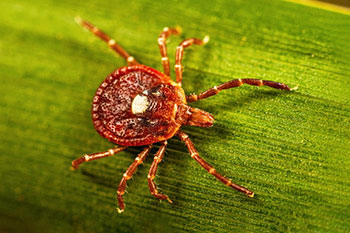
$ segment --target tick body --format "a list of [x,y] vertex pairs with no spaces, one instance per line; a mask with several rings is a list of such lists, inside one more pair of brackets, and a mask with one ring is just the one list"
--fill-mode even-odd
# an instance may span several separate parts
[[166,39],[171,35],[177,35],[182,31],[178,28],[164,28],[157,40],[160,51],[163,73],[145,65],[141,65],[116,42],[92,24],[77,17],[77,22],[104,41],[115,51],[126,60],[128,66],[120,68],[108,75],[97,90],[93,99],[92,110],[92,117],[95,128],[99,134],[119,146],[104,152],[85,155],[73,161],[71,166],[76,170],[81,163],[114,155],[130,146],[144,146],[143,150],[125,172],[117,190],[118,211],[123,212],[125,208],[123,197],[126,187],[126,182],[132,177],[138,166],[143,162],[150,151],[154,143],[160,143],[160,147],[155,155],[147,178],[151,194],[161,200],[172,202],[167,195],[158,192],[157,187],[154,181],[158,165],[162,161],[167,144],[167,140],[175,136],[185,143],[191,156],[206,170],[224,184],[253,198],[254,193],[218,173],[215,168],[200,157],[188,135],[181,130],[181,125],[188,125],[202,127],[211,127],[215,121],[211,114],[199,109],[191,107],[187,103],[204,99],[217,94],[221,91],[245,84],[259,86],[265,85],[274,88],[288,91],[293,90],[285,84],[271,81],[255,79],[235,79],[211,88],[199,94],[192,94],[187,97],[181,86],[182,80],[182,61],[184,49],[194,44],[203,45],[207,43],[210,38],[206,36],[203,40],[196,38],[190,38],[182,41],[176,50],[175,70],[176,76],[176,82],[170,78],[170,66],[166,46]]
[[140,146],[147,145],[166,140],[174,136],[183,123],[178,116],[180,108],[186,104],[186,98],[182,88],[167,76],[149,67],[142,65],[132,65],[134,66],[123,67],[117,70],[107,77],[98,89],[94,98],[92,111],[93,121],[96,129],[102,136],[119,145],[126,146]]

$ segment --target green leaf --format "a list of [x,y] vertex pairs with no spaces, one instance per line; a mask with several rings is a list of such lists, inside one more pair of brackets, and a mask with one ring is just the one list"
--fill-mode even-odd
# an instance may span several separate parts
[[[0,22],[0,114],[0,232],[276,232],[343,232],[350,231],[350,52],[350,23],[349,16],[283,1],[198,1],[95,1],[42,1],[2,0]],[[162,70],[156,38],[164,26],[180,25],[184,31],[180,37],[171,37],[168,50],[173,65],[175,48],[184,38],[210,35],[211,41],[204,47],[193,46],[185,52],[184,88],[187,93],[198,93],[226,81],[237,78],[258,78],[283,82],[291,86],[300,85],[296,92],[284,92],[265,87],[244,86],[222,92],[217,96],[192,104],[213,114],[216,120],[212,128],[183,127],[194,142],[201,156],[223,174],[256,193],[255,198],[249,198],[223,185],[198,165],[189,155],[184,145],[176,138],[170,140],[164,160],[160,165],[156,181],[162,191],[172,199],[175,203],[160,202],[149,193],[146,176],[152,160],[152,154],[129,182],[125,197],[126,209],[122,215],[116,212],[116,189],[124,172],[142,148],[129,148],[115,156],[84,164],[75,173],[69,170],[71,161],[83,154],[104,151],[114,146],[96,133],[91,122],[91,103],[95,90],[108,74],[126,64],[103,43],[74,22],[77,15],[94,23],[114,38],[143,64]]]

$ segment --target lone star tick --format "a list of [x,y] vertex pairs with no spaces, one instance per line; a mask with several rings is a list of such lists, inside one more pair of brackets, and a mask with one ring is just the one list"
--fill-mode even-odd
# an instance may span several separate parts
[[120,146],[103,152],[85,155],[73,161],[71,166],[76,170],[81,163],[114,155],[130,146],[146,146],[126,171],[123,176],[118,188],[117,193],[119,212],[123,212],[125,208],[123,197],[126,187],[126,183],[132,176],[138,167],[145,159],[154,143],[160,143],[159,149],[155,156],[148,174],[148,183],[151,194],[161,200],[172,202],[167,195],[158,192],[157,187],[154,181],[158,165],[162,161],[167,144],[167,140],[175,136],[185,143],[192,158],[196,160],[202,167],[224,184],[245,194],[250,197],[254,196],[253,192],[235,183],[217,172],[215,168],[200,157],[188,135],[179,129],[184,125],[204,127],[211,127],[214,122],[213,116],[205,111],[191,107],[187,103],[204,99],[217,94],[223,90],[240,86],[244,84],[259,86],[265,85],[273,88],[290,91],[294,90],[282,83],[256,79],[235,79],[209,89],[197,95],[193,94],[186,96],[181,86],[182,78],[182,61],[184,49],[194,44],[203,45],[209,41],[208,35],[204,39],[192,38],[186,39],[179,44],[176,49],[176,60],[175,64],[176,82],[170,79],[170,70],[169,59],[167,55],[166,40],[171,35],[177,35],[181,32],[180,28],[169,28],[165,27],[158,38],[158,43],[164,72],[162,73],[150,67],[140,64],[114,40],[92,24],[77,17],[76,21],[85,28],[107,43],[110,47],[127,61],[128,66],[117,69],[104,80],[97,90],[93,99],[92,110],[92,117],[94,126],[98,133],[110,141]]

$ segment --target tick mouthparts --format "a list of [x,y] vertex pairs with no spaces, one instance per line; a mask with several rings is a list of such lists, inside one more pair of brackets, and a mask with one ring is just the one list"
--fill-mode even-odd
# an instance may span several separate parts
[[214,124],[214,120],[213,116],[209,113],[197,108],[193,108],[189,106],[185,105],[180,105],[178,113],[177,118],[183,126],[184,125],[188,125],[202,127],[210,127]]
[[183,105],[178,106],[176,117],[176,120],[179,124],[184,125],[188,125],[202,127],[210,127],[212,126],[214,122],[214,118],[211,114],[207,112],[197,108],[193,108],[185,104],[181,104]]
[[213,125],[214,121],[214,117],[209,113],[200,109],[191,107],[190,109],[191,117],[189,118],[188,125],[202,127],[210,127]]

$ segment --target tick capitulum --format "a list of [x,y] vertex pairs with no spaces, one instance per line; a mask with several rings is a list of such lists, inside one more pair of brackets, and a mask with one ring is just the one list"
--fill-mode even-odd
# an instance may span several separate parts
[[170,79],[170,67],[165,40],[171,35],[179,35],[181,30],[177,28],[164,28],[158,39],[158,43],[164,72],[162,73],[148,66],[141,65],[114,40],[90,23],[79,18],[75,18],[78,23],[104,41],[116,52],[127,61],[128,66],[117,69],[106,78],[97,90],[93,99],[92,110],[92,117],[95,128],[100,135],[120,146],[103,152],[85,155],[72,162],[72,167],[76,170],[81,163],[114,155],[130,146],[145,146],[144,150],[139,154],[124,174],[118,188],[117,193],[119,212],[124,211],[125,207],[123,197],[126,187],[126,183],[132,176],[139,165],[143,162],[150,151],[153,144],[159,142],[160,146],[155,156],[148,174],[148,182],[150,191],[157,199],[171,201],[167,195],[158,192],[157,187],[154,181],[158,165],[162,161],[167,144],[167,140],[175,136],[185,143],[191,156],[206,170],[224,184],[245,194],[250,197],[254,196],[253,192],[237,184],[218,173],[215,168],[200,157],[188,135],[180,129],[182,125],[187,125],[203,127],[209,127],[213,125],[214,119],[212,115],[202,110],[191,107],[186,103],[204,99],[217,94],[223,90],[240,86],[244,84],[259,86],[265,85],[274,88],[288,91],[293,90],[283,83],[256,79],[235,79],[211,88],[199,94],[192,94],[187,97],[181,87],[182,77],[182,61],[184,49],[194,44],[203,45],[210,41],[207,35],[203,40],[196,38],[190,38],[182,41],[176,49],[176,59],[175,64],[176,82]]

